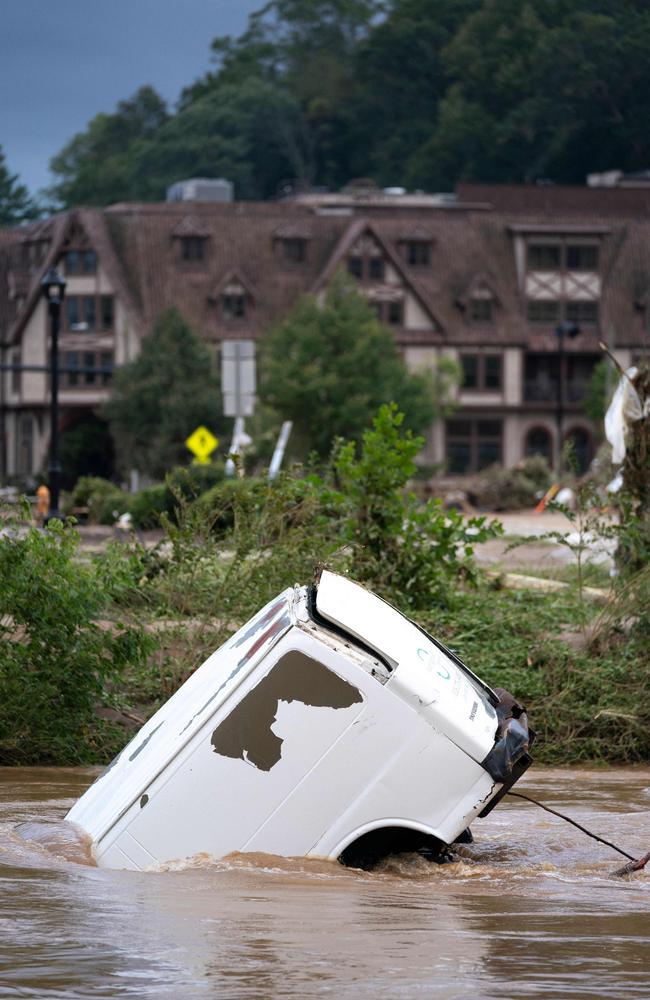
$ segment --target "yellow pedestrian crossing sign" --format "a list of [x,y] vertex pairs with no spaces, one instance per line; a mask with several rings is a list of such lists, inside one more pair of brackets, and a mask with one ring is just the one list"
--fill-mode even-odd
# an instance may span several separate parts
[[210,461],[210,455],[218,445],[219,441],[205,426],[201,425],[187,438],[185,443],[188,449],[193,453],[195,457],[194,461],[198,464],[208,464]]

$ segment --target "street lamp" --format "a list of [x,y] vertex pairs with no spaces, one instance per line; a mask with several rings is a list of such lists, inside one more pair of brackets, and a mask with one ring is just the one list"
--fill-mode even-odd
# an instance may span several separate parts
[[561,473],[562,443],[562,433],[564,413],[564,358],[565,338],[574,339],[581,333],[580,328],[575,322],[563,321],[556,327],[555,332],[558,339],[558,375],[556,405],[557,437],[556,460],[556,470],[558,477]]
[[48,305],[51,327],[50,375],[51,386],[49,481],[50,497],[50,510],[48,519],[62,519],[59,510],[60,476],[61,469],[59,459],[59,422],[58,399],[59,379],[58,338],[60,326],[60,314],[66,286],[66,282],[54,267],[50,267],[41,280],[41,287]]

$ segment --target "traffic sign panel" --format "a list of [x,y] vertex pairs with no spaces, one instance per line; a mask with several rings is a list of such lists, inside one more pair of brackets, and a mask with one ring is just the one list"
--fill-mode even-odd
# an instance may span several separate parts
[[199,464],[206,464],[210,462],[210,455],[218,445],[219,441],[205,426],[201,425],[187,438],[185,443],[187,447],[195,456],[195,461]]

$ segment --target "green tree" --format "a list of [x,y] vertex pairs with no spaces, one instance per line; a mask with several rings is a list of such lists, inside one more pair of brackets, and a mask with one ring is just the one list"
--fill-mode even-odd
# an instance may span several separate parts
[[637,0],[486,0],[464,21],[442,54],[449,84],[439,105],[437,127],[429,139],[409,158],[408,181],[437,188],[451,186],[460,178],[494,181],[529,181],[544,175],[563,182],[584,182],[585,173],[615,164],[625,169],[640,169],[650,158],[647,130],[639,126],[647,117],[650,71],[641,53],[650,45],[650,8]]
[[313,449],[323,458],[329,453],[333,439],[339,437],[358,440],[381,404],[396,401],[405,414],[405,426],[417,433],[427,427],[448,401],[453,373],[445,367],[438,372],[437,389],[430,374],[410,374],[400,356],[391,331],[380,324],[365,299],[347,279],[340,275],[330,287],[321,306],[314,297],[303,297],[284,322],[271,331],[261,350],[259,398],[282,419],[291,419],[294,424],[293,444],[303,455]]
[[165,188],[175,181],[188,176],[224,176],[234,182],[237,198],[259,199],[274,196],[281,181],[289,177],[306,177],[311,173],[309,145],[300,110],[295,99],[286,89],[259,78],[251,77],[238,82],[216,86],[185,106],[158,130],[154,141],[140,144],[131,154],[131,182],[138,197],[148,200],[164,197]]
[[[153,138],[169,117],[165,102],[151,86],[143,86],[129,99],[119,102],[113,114],[100,113],[92,119],[85,131],[74,136],[50,162],[50,168],[57,180],[47,193],[66,208],[81,205],[103,205],[139,197],[140,193],[134,179],[133,173],[138,154]],[[164,196],[164,190],[155,189],[155,198]]]
[[443,56],[445,49],[469,15],[481,7],[481,0],[445,0],[436,4],[436,15],[432,17],[431,0],[394,0],[385,18],[372,25],[374,29],[358,44],[355,59],[357,90],[354,112],[357,146],[352,155],[356,174],[368,174],[383,184],[403,183],[411,155],[425,144],[437,126],[439,104],[451,82]]
[[207,345],[195,334],[177,310],[170,309],[158,317],[149,336],[144,339],[139,356],[116,373],[112,398],[106,405],[104,415],[108,421],[115,444],[118,463],[123,471],[133,468],[160,480],[174,466],[188,462],[189,455],[184,442],[197,426],[204,424],[214,433],[220,431],[223,419],[219,379],[214,360]]
[[10,173],[6,163],[6,158],[3,150],[0,145],[0,226],[13,226],[27,220],[35,218],[38,214],[38,207],[31,198],[26,187],[18,182],[18,175]]

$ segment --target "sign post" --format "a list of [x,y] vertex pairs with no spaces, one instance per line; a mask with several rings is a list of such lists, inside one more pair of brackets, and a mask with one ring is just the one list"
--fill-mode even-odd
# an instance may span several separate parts
[[269,468],[268,476],[269,480],[273,480],[277,475],[280,469],[286,447],[292,428],[292,421],[284,421],[276,444]]
[[[239,454],[242,448],[252,442],[244,428],[244,417],[253,415],[256,389],[256,369],[255,340],[226,340],[222,342],[222,388],[224,415],[235,418],[230,454]],[[235,463],[229,458],[226,464],[225,471],[227,475],[234,475]]]

